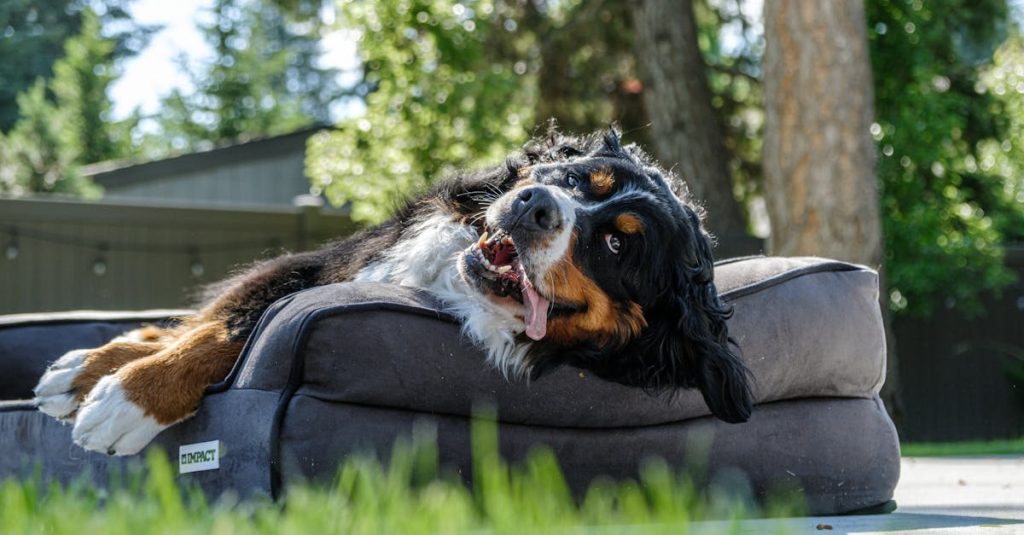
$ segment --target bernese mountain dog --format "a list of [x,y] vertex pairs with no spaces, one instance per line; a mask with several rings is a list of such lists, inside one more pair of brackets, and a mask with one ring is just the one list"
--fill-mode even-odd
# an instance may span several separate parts
[[377,281],[425,289],[435,294],[462,321],[464,335],[482,349],[489,363],[511,380],[534,378],[563,363],[590,371],[604,379],[643,388],[653,395],[697,387],[713,414],[726,422],[747,421],[753,406],[748,374],[726,329],[730,309],[720,301],[715,287],[711,241],[702,229],[699,209],[686,199],[685,191],[674,192],[672,177],[634,145],[624,146],[616,130],[577,138],[552,131],[531,141],[503,164],[476,172],[457,173],[401,208],[391,220],[315,251],[287,255],[257,264],[219,285],[197,313],[171,328],[146,327],[120,336],[101,348],[70,351],[49,367],[34,391],[40,411],[73,424],[73,440],[84,448],[119,456],[137,453],[162,430],[193,415],[207,386],[226,377],[262,314],[274,301],[305,288],[340,282]]

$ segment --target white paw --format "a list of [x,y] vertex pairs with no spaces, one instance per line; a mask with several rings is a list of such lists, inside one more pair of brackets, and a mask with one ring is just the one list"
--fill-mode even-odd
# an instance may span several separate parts
[[44,413],[59,419],[64,419],[74,412],[79,406],[72,388],[72,382],[78,374],[90,350],[84,349],[79,349],[68,352],[48,367],[34,390],[34,404]]
[[102,378],[84,400],[76,418],[72,434],[73,441],[85,449],[118,456],[135,454],[145,447],[158,434],[169,426],[157,423],[153,418],[145,415],[143,410],[126,398],[120,381],[116,375],[109,375]]

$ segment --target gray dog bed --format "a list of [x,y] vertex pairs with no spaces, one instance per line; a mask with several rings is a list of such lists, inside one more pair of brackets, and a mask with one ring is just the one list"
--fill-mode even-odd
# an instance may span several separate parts
[[[695,443],[707,448],[709,475],[744,473],[757,496],[782,487],[800,487],[811,514],[837,514],[881,507],[890,501],[900,471],[897,434],[877,395],[885,374],[885,345],[877,297],[877,273],[863,267],[815,258],[747,258],[718,263],[716,278],[722,298],[736,308],[729,326],[754,377],[757,408],[747,424],[727,424],[712,418],[699,393],[690,390],[673,397],[656,397],[564,367],[529,384],[507,381],[485,364],[482,354],[460,337],[458,327],[428,294],[407,288],[377,284],[338,284],[289,295],[265,313],[234,370],[223,383],[211,387],[195,417],[160,434],[154,442],[175,456],[184,445],[219,441],[219,468],[180,475],[215,495],[226,489],[277,496],[290,482],[331,479],[340,460],[353,452],[388,452],[395,440],[425,426],[436,433],[441,464],[470,474],[469,420],[478,401],[496,407],[502,453],[510,460],[522,459],[534,445],[545,444],[558,457],[569,485],[579,493],[597,476],[635,477],[646,458],[659,457],[682,470]],[[71,348],[96,347],[122,331],[172,315],[168,310],[148,313],[23,315],[0,318],[0,399],[25,399],[46,365]],[[1,401],[0,412],[0,478],[41,470],[44,476],[67,482],[87,469],[101,482],[111,467],[127,461],[80,450],[70,441],[71,428],[39,413],[27,401]],[[210,459],[201,450],[185,460],[197,467]]]

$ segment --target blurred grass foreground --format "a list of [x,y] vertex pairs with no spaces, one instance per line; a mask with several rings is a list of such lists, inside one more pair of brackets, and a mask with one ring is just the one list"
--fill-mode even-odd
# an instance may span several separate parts
[[472,486],[466,486],[457,475],[438,468],[436,447],[431,439],[418,439],[397,443],[387,464],[368,456],[350,458],[340,467],[333,486],[298,485],[290,488],[279,504],[263,498],[240,500],[228,493],[210,502],[197,488],[181,487],[167,456],[154,450],[132,472],[113,478],[109,490],[81,483],[63,487],[34,479],[27,481],[8,480],[0,485],[0,533],[124,533],[454,533],[472,531],[522,533],[590,527],[621,528],[627,525],[644,532],[686,533],[691,522],[707,519],[732,519],[732,532],[740,518],[799,514],[800,508],[792,498],[760,508],[734,487],[700,487],[692,474],[675,474],[664,464],[652,459],[638,481],[595,481],[581,501],[573,498],[552,453],[538,449],[524,463],[509,467],[498,454],[496,424],[478,420],[473,432],[474,474]]

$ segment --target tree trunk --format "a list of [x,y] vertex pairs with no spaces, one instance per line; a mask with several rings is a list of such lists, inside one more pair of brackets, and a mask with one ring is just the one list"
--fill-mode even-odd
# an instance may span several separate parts
[[664,166],[671,167],[687,183],[691,196],[705,207],[707,228],[720,239],[720,247],[732,247],[741,242],[749,243],[746,223],[740,206],[733,194],[733,184],[729,169],[729,154],[723,142],[723,128],[712,105],[705,64],[698,45],[692,0],[644,0],[640,2],[634,16],[637,57],[644,84],[644,102],[652,123],[653,153]]
[[[862,0],[830,1],[774,0],[764,4],[765,31],[764,80],[765,124],[764,145],[765,196],[772,227],[768,250],[775,255],[818,255],[880,268],[883,248],[877,180],[875,173],[876,153],[869,129],[873,120],[873,89],[863,4]],[[882,392],[893,416],[900,416],[895,350],[890,340],[886,388]],[[882,308],[888,333],[887,305],[882,291]]]

